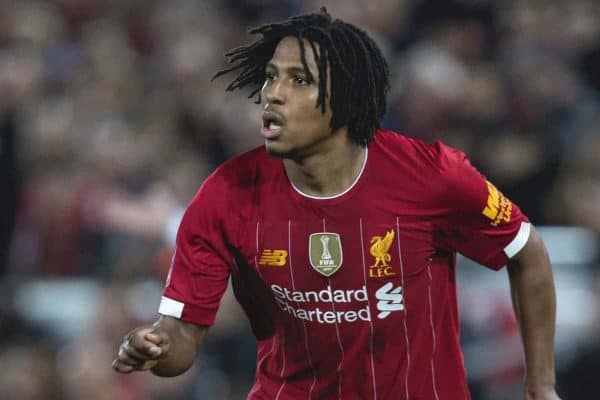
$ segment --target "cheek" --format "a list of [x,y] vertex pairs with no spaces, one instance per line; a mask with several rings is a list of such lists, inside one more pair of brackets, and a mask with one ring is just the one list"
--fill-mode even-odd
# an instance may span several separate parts
[[302,107],[303,111],[302,113],[305,124],[310,126],[313,130],[319,130],[330,127],[329,126],[332,114],[329,106],[326,107],[325,113],[322,112],[321,106],[317,106],[318,93],[307,97],[307,101],[303,103]]
[[302,118],[299,122],[298,126],[303,136],[308,137],[313,137],[321,136],[327,132],[329,124],[329,119],[327,118],[327,114],[322,114],[320,107],[316,108],[314,104],[302,114]]

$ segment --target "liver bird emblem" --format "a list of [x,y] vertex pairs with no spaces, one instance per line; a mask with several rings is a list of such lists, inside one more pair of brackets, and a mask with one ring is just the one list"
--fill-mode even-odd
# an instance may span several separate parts
[[380,267],[388,266],[391,260],[391,256],[389,253],[389,249],[394,239],[395,234],[393,230],[391,230],[386,233],[385,237],[377,236],[372,237],[371,240],[370,254],[375,258],[375,264],[370,267]]

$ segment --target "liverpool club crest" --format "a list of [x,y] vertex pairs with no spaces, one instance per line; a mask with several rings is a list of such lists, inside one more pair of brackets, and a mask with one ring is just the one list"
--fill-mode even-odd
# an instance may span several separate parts
[[340,235],[336,233],[326,233],[324,232],[311,234],[309,240],[309,257],[311,265],[315,270],[325,276],[329,277],[341,267],[343,259],[343,255]]

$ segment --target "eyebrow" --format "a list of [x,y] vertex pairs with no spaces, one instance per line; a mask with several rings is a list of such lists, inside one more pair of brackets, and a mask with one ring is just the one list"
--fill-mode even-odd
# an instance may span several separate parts
[[[297,66],[289,66],[291,67],[284,68],[284,70],[291,74],[303,74],[308,75],[308,71],[305,68]],[[265,68],[271,68],[276,70],[279,71],[279,68],[274,64],[270,62],[268,62]]]

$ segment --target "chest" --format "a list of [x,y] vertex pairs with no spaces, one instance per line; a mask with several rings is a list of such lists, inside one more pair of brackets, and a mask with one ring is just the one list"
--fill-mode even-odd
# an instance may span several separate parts
[[274,210],[257,212],[245,227],[243,234],[243,252],[249,264],[269,286],[275,285],[296,290],[322,289],[328,287],[359,288],[365,285],[390,282],[398,283],[422,272],[435,253],[435,225],[425,217],[399,213],[376,207],[368,211],[349,210],[340,206],[320,209],[284,206]]

